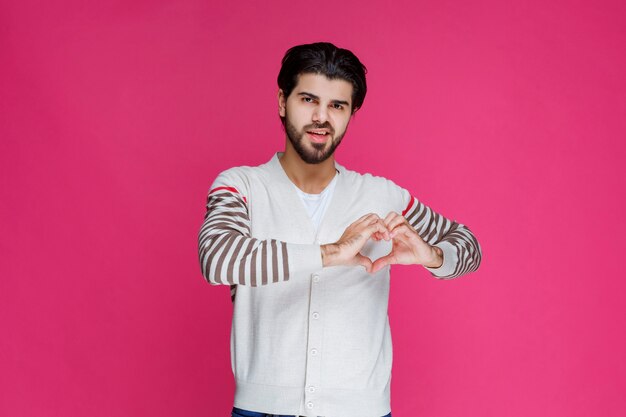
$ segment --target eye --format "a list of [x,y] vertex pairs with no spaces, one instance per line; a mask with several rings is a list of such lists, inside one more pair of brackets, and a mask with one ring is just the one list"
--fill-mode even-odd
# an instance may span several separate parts
[[304,102],[311,103],[313,102],[313,99],[310,97],[303,97],[302,99]]
[[344,107],[343,105],[336,103],[333,106],[333,108],[338,110],[342,110]]

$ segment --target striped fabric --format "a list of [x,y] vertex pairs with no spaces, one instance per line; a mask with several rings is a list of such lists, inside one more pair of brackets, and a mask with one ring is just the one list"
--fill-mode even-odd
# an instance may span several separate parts
[[199,234],[199,255],[202,271],[205,278],[210,284],[231,284],[231,295],[234,295],[234,285],[244,285],[255,286],[284,281],[289,279],[287,243],[276,240],[261,240],[250,237],[250,223],[246,200],[234,187],[217,187],[209,192],[207,200],[207,210],[204,221]]
[[415,197],[411,196],[411,200],[405,209],[402,214],[425,242],[431,245],[439,244],[442,242],[447,242],[455,247],[458,255],[458,261],[452,274],[437,278],[446,279],[451,279],[470,272],[476,271],[480,265],[481,259],[481,252],[480,247],[473,233],[465,226],[447,218],[435,212],[430,208],[418,201]]
[[[221,186],[210,191],[207,200],[207,211],[199,236],[199,254],[203,275],[210,284],[230,284],[233,299],[236,291],[236,285],[245,285],[256,286],[289,280],[287,243],[276,240],[260,240],[250,237],[250,223],[246,199],[236,188]],[[423,239],[431,245],[447,242],[456,248],[458,260],[452,273],[438,278],[451,279],[477,270],[481,260],[481,253],[479,245],[473,234],[467,227],[441,215],[411,196],[409,203],[402,214]]]

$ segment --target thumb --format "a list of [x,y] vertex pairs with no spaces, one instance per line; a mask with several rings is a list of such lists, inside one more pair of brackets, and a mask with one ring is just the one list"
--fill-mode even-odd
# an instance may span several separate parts
[[372,271],[370,272],[374,273],[378,271],[388,265],[392,264],[396,262],[394,253],[391,253],[387,255],[377,259],[373,264],[372,267]]
[[356,264],[365,267],[365,268],[368,273],[371,272],[372,268],[372,263],[371,261],[368,257],[364,256],[359,253],[357,253],[354,258],[356,262]]

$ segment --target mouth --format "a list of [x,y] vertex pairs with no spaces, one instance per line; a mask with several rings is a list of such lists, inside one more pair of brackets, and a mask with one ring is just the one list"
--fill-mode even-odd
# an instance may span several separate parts
[[312,130],[306,132],[309,137],[313,142],[318,143],[324,143],[330,136],[329,132],[325,130]]

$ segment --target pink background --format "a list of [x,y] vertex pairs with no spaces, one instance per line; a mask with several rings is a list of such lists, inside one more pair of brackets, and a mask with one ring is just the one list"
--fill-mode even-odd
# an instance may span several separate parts
[[232,405],[233,385],[228,349],[231,308],[227,287],[210,287],[201,276],[197,258],[197,233],[203,218],[206,191],[218,172],[231,166],[265,163],[284,143],[275,100],[277,75],[283,52],[294,44],[325,40],[353,50],[369,68],[369,93],[339,150],[338,161],[349,168],[392,178],[434,209],[471,227],[481,242],[485,258],[479,272],[453,281],[437,281],[420,267],[394,267],[390,311],[395,348],[392,391],[393,416],[625,416],[626,326],[624,256],[626,89],[626,8],[621,1],[558,1],[302,2],[249,2],[172,1],[46,2],[2,0],[0,7],[0,416],[225,416]]

